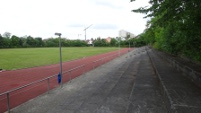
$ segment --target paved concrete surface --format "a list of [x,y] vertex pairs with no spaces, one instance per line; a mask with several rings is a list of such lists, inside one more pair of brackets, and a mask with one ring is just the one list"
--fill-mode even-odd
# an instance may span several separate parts
[[180,72],[170,64],[166,61],[162,59],[155,54],[154,54],[152,50],[148,50],[150,56],[156,69],[156,72],[159,78],[161,89],[168,111],[172,113],[201,113],[201,88],[196,85],[187,77],[183,76],[181,72]]
[[186,78],[178,71],[165,61],[156,55],[151,49],[143,47],[144,48],[139,48],[110,62],[103,65],[73,80],[69,83],[64,84],[62,88],[58,88],[50,92],[50,94],[45,94],[38,97],[15,108],[10,112],[14,113],[165,113],[169,112],[174,113],[201,113],[201,92],[200,88],[196,87],[190,80]]
[[[109,98],[108,98],[115,89],[116,84],[117,84],[122,76],[126,71],[134,57],[139,58],[138,55],[125,55],[123,56],[112,61],[99,67],[94,70],[83,75],[73,80],[69,83],[65,84],[62,89],[59,88],[50,92],[50,94],[46,94],[41,96],[26,103],[16,108],[12,109],[12,112],[17,113],[76,113],[81,112],[79,113],[86,112],[86,113],[93,112],[104,112],[104,111],[108,112],[112,111],[108,108],[101,105],[106,104],[109,102]],[[132,85],[134,80],[129,80],[132,88]],[[117,101],[111,98],[111,101]],[[133,51],[136,53],[139,51]],[[130,93],[128,92],[128,97]]]
[[161,57],[162,58],[167,61],[175,68],[185,76],[191,80],[193,82],[201,88],[201,64],[197,63],[199,62],[190,61],[192,60],[182,58],[175,56],[162,52],[154,50],[154,53]]
[[166,113],[167,111],[164,104],[162,97],[160,93],[158,82],[158,79],[154,72],[154,70],[151,63],[146,51],[145,53],[142,53],[140,59],[141,59],[139,64],[138,66],[136,79],[133,88],[130,98],[130,104],[128,108],[127,113]]

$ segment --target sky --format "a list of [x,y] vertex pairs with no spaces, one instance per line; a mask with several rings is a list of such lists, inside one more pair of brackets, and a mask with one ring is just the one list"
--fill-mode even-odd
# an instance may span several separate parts
[[90,26],[86,31],[86,38],[88,39],[100,37],[103,38],[111,37],[115,37],[119,35],[119,30],[125,30],[134,34],[137,35],[144,31],[147,19],[142,18],[146,15],[131,12],[132,9],[137,9],[137,8],[149,5],[147,0],[138,0],[134,2],[130,2],[130,0],[68,0],[0,0],[1,5],[0,8],[0,34],[3,34],[5,32],[9,32],[13,35],[21,36],[30,35],[33,37],[41,37],[44,39],[52,37],[58,37],[54,35],[56,31],[57,32],[61,33],[63,38],[72,39],[78,39],[85,40],[85,34],[84,29],[89,26]]

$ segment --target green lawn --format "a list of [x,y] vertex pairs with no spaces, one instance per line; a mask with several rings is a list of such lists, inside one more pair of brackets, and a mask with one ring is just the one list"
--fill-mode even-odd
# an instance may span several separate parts
[[[19,48],[17,49],[0,49],[0,69],[8,70],[12,70],[17,69],[26,68],[38,66],[54,64],[59,63],[59,48]],[[112,48],[106,47],[100,47],[102,48],[94,47],[63,47],[62,50],[62,59],[63,61],[67,61],[80,58],[94,55],[112,51],[117,50],[118,50],[118,48],[110,47]]]

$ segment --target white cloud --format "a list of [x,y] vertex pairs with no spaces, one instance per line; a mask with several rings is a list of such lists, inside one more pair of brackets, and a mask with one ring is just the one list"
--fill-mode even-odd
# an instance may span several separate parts
[[95,24],[93,28],[98,30],[101,29],[99,30],[103,30],[112,29],[110,30],[114,29],[117,29],[118,27],[117,26],[113,24],[108,24],[104,23],[102,24]]
[[122,29],[129,31],[137,35],[143,31],[145,27],[146,21],[147,20],[143,19],[144,15],[140,14],[132,13],[131,10],[143,6],[148,3],[148,0],[138,0],[135,2],[129,4],[130,0],[79,0],[81,1],[73,0],[1,0],[0,15],[1,15],[0,28],[0,33],[2,34],[7,31],[15,35],[19,36],[30,35],[36,37],[40,36],[44,38],[55,37],[54,34],[56,32],[61,32],[63,37],[66,37],[72,39],[77,39],[79,34],[83,34],[78,38],[84,39],[84,28],[92,24],[94,24],[87,31],[87,38],[91,38],[91,37],[95,38],[100,36],[104,38],[109,36],[114,37],[118,36],[118,31]]

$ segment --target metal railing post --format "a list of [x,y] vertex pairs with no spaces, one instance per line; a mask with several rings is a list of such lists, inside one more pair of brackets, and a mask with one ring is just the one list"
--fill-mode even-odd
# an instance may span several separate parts
[[8,113],[10,113],[10,100],[9,93],[6,93],[7,97],[7,107]]
[[70,81],[71,83],[71,69],[69,72]]
[[85,65],[83,65],[83,75],[85,72]]
[[49,78],[47,79],[48,89],[48,95],[50,90],[50,85]]
[[95,66],[94,65],[95,65],[95,61],[93,61],[93,68],[93,70]]

